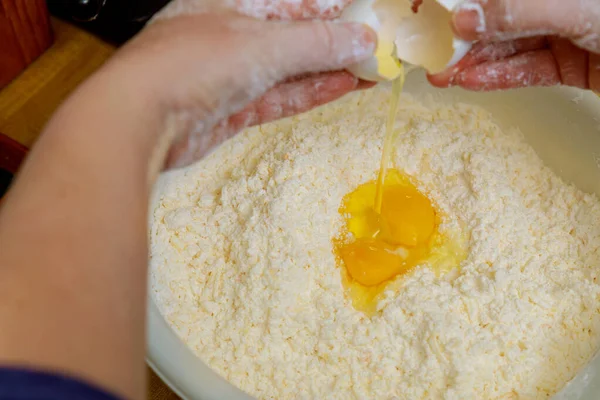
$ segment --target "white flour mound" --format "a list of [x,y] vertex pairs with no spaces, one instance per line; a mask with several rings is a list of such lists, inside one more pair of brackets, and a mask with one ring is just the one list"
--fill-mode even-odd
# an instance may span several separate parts
[[417,178],[429,195],[448,217],[443,228],[462,229],[469,239],[470,253],[458,270],[438,279],[425,265],[401,280],[378,304],[379,312],[370,318],[355,310],[344,292],[330,240],[338,234],[342,222],[338,210],[342,197],[362,183],[377,177],[389,91],[377,88],[353,95],[303,116],[245,131],[193,166],[161,177],[151,217],[151,291],[163,315],[194,353],[232,383],[260,399],[541,399],[556,393],[594,353],[600,340],[600,287],[597,280],[600,270],[600,201],[563,182],[544,165],[518,131],[502,131],[484,109],[466,105],[426,107],[404,96],[397,121],[416,121],[400,139],[395,156],[395,167]]

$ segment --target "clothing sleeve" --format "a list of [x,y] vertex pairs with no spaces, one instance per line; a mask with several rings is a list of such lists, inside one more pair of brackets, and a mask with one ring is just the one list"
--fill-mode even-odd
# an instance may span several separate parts
[[5,368],[0,367],[0,400],[114,400],[120,400],[120,399],[99,388],[77,379],[56,373],[38,371],[25,369]]

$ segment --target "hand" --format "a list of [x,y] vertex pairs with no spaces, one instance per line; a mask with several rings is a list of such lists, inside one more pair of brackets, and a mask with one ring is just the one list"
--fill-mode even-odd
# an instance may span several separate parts
[[561,84],[600,91],[600,23],[600,1],[538,0],[469,0],[460,6],[455,15],[453,22],[456,34],[467,40],[478,40],[471,52],[453,68],[428,78],[432,84],[439,87],[458,86],[473,90],[491,90],[515,88],[530,86],[550,86]]
[[288,23],[274,21],[262,22],[231,13],[231,9],[273,20],[313,18],[317,16],[334,17],[351,0],[332,0],[329,7],[319,7],[320,1],[285,2],[272,0],[213,2],[186,0],[176,0],[161,12],[147,29],[125,52],[138,53],[137,49],[155,46],[162,49],[149,55],[148,65],[163,65],[162,77],[153,78],[168,81],[169,86],[162,89],[168,99],[174,93],[178,98],[169,100],[179,114],[178,132],[166,162],[167,168],[184,166],[200,158],[216,145],[245,127],[300,113],[338,98],[352,90],[368,87],[374,84],[360,81],[342,68],[373,53],[376,39],[374,33],[361,25],[346,25],[321,21]]

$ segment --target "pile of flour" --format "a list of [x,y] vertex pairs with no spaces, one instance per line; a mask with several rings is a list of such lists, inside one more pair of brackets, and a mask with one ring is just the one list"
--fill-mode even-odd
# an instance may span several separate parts
[[424,265],[390,287],[378,305],[378,313],[371,318],[354,309],[345,293],[330,241],[338,234],[343,221],[338,211],[342,197],[362,183],[377,177],[389,91],[378,88],[348,96],[333,104],[295,118],[245,131],[193,166],[161,176],[151,214],[151,292],[165,318],[197,356],[232,383],[260,399],[539,399],[555,394],[596,351],[600,338],[600,250],[600,201],[563,182],[543,164],[518,131],[502,131],[485,110],[470,105],[425,106],[403,95],[397,124],[412,120],[407,133],[400,137],[394,159],[396,168],[417,178],[423,189],[446,216],[441,229],[461,230],[468,239],[469,257],[453,272],[438,278]]

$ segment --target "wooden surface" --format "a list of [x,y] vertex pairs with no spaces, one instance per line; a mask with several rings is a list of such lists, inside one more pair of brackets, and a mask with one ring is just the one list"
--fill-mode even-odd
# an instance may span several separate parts
[[52,33],[46,4],[44,0],[0,0],[0,88],[5,86],[48,48],[52,42]]
[[[26,146],[31,147],[41,132],[46,122],[60,104],[83,80],[94,72],[114,51],[113,47],[70,25],[56,20],[51,20],[55,35],[55,44],[23,72],[20,76],[0,91],[0,131]],[[148,369],[149,379],[148,400],[174,400],[178,399],[150,369]],[[27,2],[30,0],[15,0]]]
[[149,375],[149,387],[147,399],[150,400],[180,400],[180,398],[175,394],[162,382],[158,376],[156,376],[148,367]]

